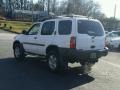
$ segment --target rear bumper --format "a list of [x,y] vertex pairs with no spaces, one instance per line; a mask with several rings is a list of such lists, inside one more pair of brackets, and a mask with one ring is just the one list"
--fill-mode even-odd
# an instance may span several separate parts
[[[108,48],[107,47],[103,50],[80,50],[72,49],[60,48],[60,52],[62,55],[62,56],[70,58],[76,58],[82,60],[88,60],[92,59],[96,60],[101,57],[104,56],[106,56],[108,53]],[[95,53],[96,55],[96,57],[94,58],[90,58],[91,53],[92,54]]]

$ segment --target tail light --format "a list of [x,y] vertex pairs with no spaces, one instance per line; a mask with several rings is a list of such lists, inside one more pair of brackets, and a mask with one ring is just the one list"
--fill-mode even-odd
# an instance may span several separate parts
[[76,37],[71,37],[70,42],[70,48],[75,49],[76,47]]

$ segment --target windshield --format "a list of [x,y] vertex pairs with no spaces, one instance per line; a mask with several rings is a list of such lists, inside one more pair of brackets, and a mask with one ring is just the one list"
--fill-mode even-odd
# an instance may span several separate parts
[[91,36],[103,36],[104,34],[103,29],[100,23],[92,21],[88,21],[84,20],[85,21],[81,20],[78,20],[78,33],[83,34],[87,34]]

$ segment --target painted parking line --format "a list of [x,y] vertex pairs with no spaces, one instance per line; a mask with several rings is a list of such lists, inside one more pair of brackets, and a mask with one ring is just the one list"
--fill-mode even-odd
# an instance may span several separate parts
[[102,59],[101,61],[108,64],[118,68],[120,69],[120,65],[112,63],[113,62],[106,61]]

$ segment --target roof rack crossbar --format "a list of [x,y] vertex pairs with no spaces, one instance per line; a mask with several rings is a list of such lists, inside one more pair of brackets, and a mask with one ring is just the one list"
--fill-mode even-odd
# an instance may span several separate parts
[[85,16],[81,15],[77,15],[71,14],[73,15],[68,15],[56,16],[50,16],[44,17],[39,20],[41,22],[47,20],[60,18],[77,18],[75,17],[81,18],[85,18],[92,19],[92,17]]

